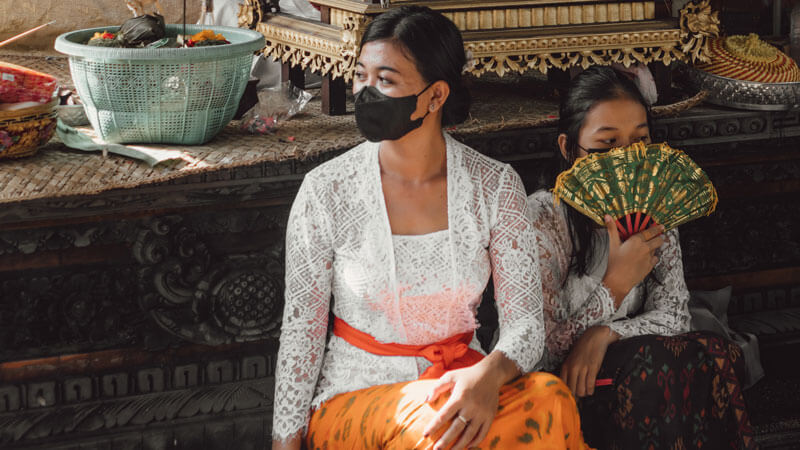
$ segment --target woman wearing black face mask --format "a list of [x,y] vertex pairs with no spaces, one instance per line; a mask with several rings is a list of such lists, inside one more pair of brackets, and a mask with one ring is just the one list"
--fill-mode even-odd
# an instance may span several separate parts
[[[425,7],[398,7],[376,18],[365,30],[354,80],[356,124],[369,141],[308,173],[294,203],[287,230],[286,301],[277,366],[272,448],[299,448],[303,441],[310,448],[464,448],[478,445],[497,448],[584,448],[575,404],[565,385],[552,375],[531,372],[541,357],[544,339],[541,292],[533,228],[526,212],[526,196],[519,178],[510,167],[480,155],[443,133],[441,127],[465,120],[470,100],[460,77],[465,58],[461,36],[451,21]],[[500,325],[500,339],[492,352],[485,356],[474,336],[476,311],[490,274],[493,278]],[[333,313],[333,333],[326,346],[329,311]]]

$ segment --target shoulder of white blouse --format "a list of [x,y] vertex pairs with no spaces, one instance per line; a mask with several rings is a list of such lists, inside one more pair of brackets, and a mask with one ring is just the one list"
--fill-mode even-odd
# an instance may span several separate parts
[[378,143],[365,141],[342,154],[317,166],[307,173],[304,177],[314,180],[343,178],[356,167],[365,165],[368,160],[367,156],[370,151],[377,151]]
[[448,150],[458,152],[462,160],[461,164],[469,169],[474,174],[484,176],[499,176],[507,170],[514,170],[506,163],[501,162],[481,153],[465,144],[457,140],[445,132],[444,134]]
[[541,189],[528,196],[528,208],[534,221],[541,226],[547,224],[548,228],[559,219],[561,214],[557,207],[555,206],[552,192],[546,189]]

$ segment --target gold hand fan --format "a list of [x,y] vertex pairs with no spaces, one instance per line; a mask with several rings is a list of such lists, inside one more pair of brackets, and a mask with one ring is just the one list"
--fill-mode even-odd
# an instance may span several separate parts
[[717,193],[704,171],[682,151],[670,148],[667,144],[650,144],[636,143],[625,147],[616,148],[602,153],[592,153],[576,160],[573,166],[559,175],[553,190],[555,203],[561,199],[600,225],[604,225],[604,216],[608,214],[616,219],[616,225],[623,240],[638,232],[659,223],[669,230],[689,221],[713,213],[718,200]]

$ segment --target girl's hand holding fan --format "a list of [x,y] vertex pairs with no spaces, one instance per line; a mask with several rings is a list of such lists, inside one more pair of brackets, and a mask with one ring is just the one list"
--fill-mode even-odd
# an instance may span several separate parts
[[629,291],[646,277],[657,263],[656,251],[664,242],[663,233],[691,220],[711,214],[715,209],[718,198],[713,185],[703,170],[682,151],[670,148],[667,144],[645,144],[641,142],[600,153],[591,153],[577,160],[572,167],[558,175],[553,193],[557,204],[561,199],[609,231],[609,251],[608,266],[603,282],[610,291],[617,308]]

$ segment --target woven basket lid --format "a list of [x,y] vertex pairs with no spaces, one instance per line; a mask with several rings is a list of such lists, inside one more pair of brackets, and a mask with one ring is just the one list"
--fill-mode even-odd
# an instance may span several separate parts
[[752,33],[746,36],[737,35],[712,39],[709,43],[709,50],[710,62],[697,64],[697,68],[716,75],[739,80],[767,83],[790,82],[800,82],[800,70],[794,60],[773,46],[759,39],[758,35]]

